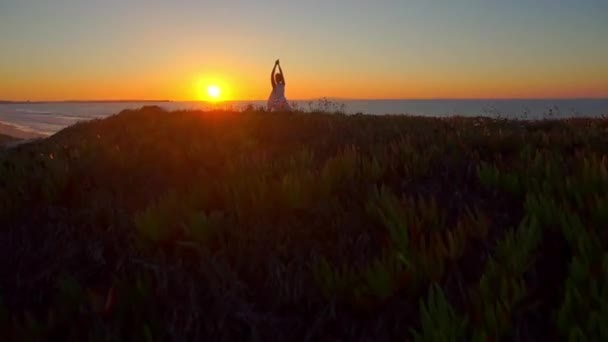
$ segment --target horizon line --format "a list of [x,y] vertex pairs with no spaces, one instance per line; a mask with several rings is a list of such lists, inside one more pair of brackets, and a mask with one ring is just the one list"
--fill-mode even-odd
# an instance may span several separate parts
[[[608,100],[608,96],[603,97],[453,97],[405,98],[354,98],[332,97],[304,98],[297,98],[291,99],[288,101],[317,101],[321,100],[340,101],[440,101],[492,100],[587,100]],[[215,102],[203,100],[180,100],[158,99],[95,99],[75,100],[71,99],[53,100],[6,100],[0,99],[0,104],[20,104],[67,103],[134,103],[138,102],[143,103],[154,103],[185,102],[215,103],[217,104],[233,102],[261,101],[265,101],[268,99],[233,99]]]

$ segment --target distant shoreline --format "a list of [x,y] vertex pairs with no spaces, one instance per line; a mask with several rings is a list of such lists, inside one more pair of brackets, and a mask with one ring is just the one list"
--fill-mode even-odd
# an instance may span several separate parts
[[[294,98],[290,101],[317,101],[321,100],[336,101],[347,101],[351,102],[362,101],[603,101],[608,100],[608,97],[583,97],[561,98],[388,98],[384,99],[380,98],[374,98],[370,99],[362,98],[347,98],[325,97],[319,97],[321,98],[303,99]],[[70,100],[26,101],[18,101],[0,100],[0,105],[5,104],[69,104],[122,103],[163,103],[186,102],[208,102],[199,100],[148,100],[126,99],[120,100]],[[231,102],[266,101],[266,99],[240,99],[235,100],[227,100],[221,102]]]
[[34,132],[26,131],[8,123],[0,122],[0,134],[14,138],[20,140],[26,140],[31,139],[44,138],[48,136]]
[[168,103],[174,101],[168,100],[62,100],[58,101],[0,101],[0,104],[44,104],[65,103]]

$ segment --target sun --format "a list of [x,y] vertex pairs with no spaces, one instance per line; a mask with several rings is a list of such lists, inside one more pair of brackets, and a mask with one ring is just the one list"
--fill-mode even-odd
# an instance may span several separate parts
[[199,101],[216,103],[228,101],[232,98],[231,87],[224,77],[215,75],[205,75],[194,78],[193,85],[193,97]]
[[215,85],[211,85],[207,87],[207,94],[211,100],[219,100],[221,95],[221,91],[219,87]]

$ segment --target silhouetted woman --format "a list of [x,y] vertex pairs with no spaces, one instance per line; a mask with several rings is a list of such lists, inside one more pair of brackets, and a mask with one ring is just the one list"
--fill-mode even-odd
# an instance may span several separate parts
[[[291,111],[290,107],[285,96],[285,81],[283,73],[280,65],[280,61],[276,60],[274,66],[272,70],[271,77],[272,91],[268,100],[268,111]],[[279,73],[275,72],[278,65]]]

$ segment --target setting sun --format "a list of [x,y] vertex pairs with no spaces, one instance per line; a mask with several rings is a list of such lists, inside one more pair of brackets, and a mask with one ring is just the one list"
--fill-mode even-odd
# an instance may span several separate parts
[[232,95],[231,88],[225,77],[214,75],[207,75],[203,76],[195,77],[194,90],[195,88],[195,96],[199,101],[214,102],[222,102],[232,100]]
[[209,97],[210,98],[216,100],[220,99],[221,91],[219,87],[214,85],[210,85],[207,89],[207,93]]

